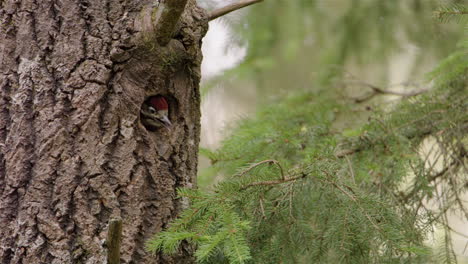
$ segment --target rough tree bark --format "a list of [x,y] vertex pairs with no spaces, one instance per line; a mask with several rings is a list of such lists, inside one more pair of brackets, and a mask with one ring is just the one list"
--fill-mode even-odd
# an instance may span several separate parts
[[[0,263],[105,263],[106,249],[102,242],[106,237],[108,219],[115,217],[123,218],[123,237],[121,249],[122,263],[187,263],[191,261],[189,247],[184,247],[178,257],[151,256],[144,249],[144,242],[152,234],[162,229],[177,213],[184,204],[176,198],[175,188],[185,186],[192,186],[195,182],[198,143],[200,130],[199,89],[201,54],[201,40],[207,29],[207,15],[193,0],[189,0],[172,38],[164,47],[158,45],[151,32],[158,7],[154,0],[0,0],[0,248]],[[147,131],[140,121],[140,108],[146,97],[161,94],[169,99],[172,130]]]

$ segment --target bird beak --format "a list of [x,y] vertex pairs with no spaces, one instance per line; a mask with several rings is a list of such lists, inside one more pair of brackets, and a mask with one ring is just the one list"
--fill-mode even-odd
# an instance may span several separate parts
[[167,116],[164,116],[160,119],[163,124],[166,128],[170,128],[172,125],[172,124],[168,118]]

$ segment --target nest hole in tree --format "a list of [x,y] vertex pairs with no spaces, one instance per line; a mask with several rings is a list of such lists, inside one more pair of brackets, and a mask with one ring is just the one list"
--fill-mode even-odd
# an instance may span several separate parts
[[[158,130],[162,128],[171,129],[169,128],[175,124],[173,122],[176,118],[177,101],[173,96],[167,95],[158,94],[156,95],[152,95],[147,97],[142,104],[140,112],[140,120],[145,128],[149,131],[153,132]],[[163,122],[164,117],[162,116],[165,114],[170,123],[170,124]]]

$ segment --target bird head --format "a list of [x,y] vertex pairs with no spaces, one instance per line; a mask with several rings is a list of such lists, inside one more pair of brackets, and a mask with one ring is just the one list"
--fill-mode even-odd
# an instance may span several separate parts
[[166,100],[163,96],[152,96],[145,104],[142,110],[143,120],[145,124],[155,128],[165,126],[163,127],[169,128],[172,124],[168,117],[169,106]]

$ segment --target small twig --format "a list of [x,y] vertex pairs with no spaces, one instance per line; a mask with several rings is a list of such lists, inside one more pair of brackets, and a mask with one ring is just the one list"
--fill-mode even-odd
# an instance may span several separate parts
[[112,264],[119,264],[120,262],[120,247],[122,231],[122,220],[119,218],[115,219],[111,219],[109,222],[108,232],[107,236],[106,245],[108,249],[107,258],[107,263]]
[[290,189],[288,193],[289,195],[289,214],[292,219],[294,219],[294,217],[292,211],[292,202],[293,194],[294,190],[292,185],[289,185]]
[[[426,176],[427,180],[428,183],[433,182],[439,178],[445,176],[449,171],[453,170],[457,170],[460,164],[454,161],[446,167],[441,170],[437,173],[433,175],[428,175]],[[411,198],[419,192],[420,190],[416,185],[409,193],[400,196],[400,200],[404,203],[407,203],[409,200]]]
[[449,225],[448,224],[447,228],[454,233],[455,233],[465,238],[468,238],[468,234],[465,234],[461,232],[456,230],[452,227]]
[[346,155],[350,155],[358,152],[362,150],[357,148],[355,149],[347,149],[341,150],[335,153],[335,156],[338,158],[342,158],[348,156]]
[[[421,127],[417,133],[406,134],[402,134],[408,139],[412,139],[418,137],[423,137],[429,135],[434,132],[435,132],[438,123],[437,122],[432,126],[427,128],[425,127]],[[334,155],[338,158],[344,158],[345,156],[354,154],[362,151],[366,149],[366,147],[362,147],[356,146],[358,147],[353,147],[345,149],[337,150]],[[405,127],[408,127],[422,120],[428,116],[437,113],[444,113],[448,111],[444,110],[433,110],[435,111],[431,111],[420,118],[408,122],[393,129],[395,131],[400,130]]]
[[264,186],[275,185],[293,181],[304,178],[308,174],[303,174],[300,176],[277,180],[266,181],[258,182],[251,183],[246,185],[241,188],[240,189],[240,190],[244,190],[250,187],[255,186]]
[[340,249],[342,250],[344,249],[344,245],[345,237],[347,232],[348,214],[348,210],[346,210],[345,218],[344,219],[344,223],[346,224],[342,225],[346,228],[345,229],[342,233],[342,239],[340,245]]
[[436,11],[436,13],[444,15],[443,14],[463,15],[468,15],[468,11]]
[[[325,180],[344,194],[350,198],[358,207],[366,217],[373,226],[380,232],[381,232],[381,230],[377,224],[375,223],[374,222],[370,216],[365,210],[359,203],[356,197],[349,193],[334,182],[328,179]],[[326,176],[330,178],[331,176],[327,171],[323,170],[321,171],[325,173]]]
[[408,92],[402,92],[394,91],[387,89],[381,88],[377,86],[363,81],[357,80],[350,80],[352,81],[347,81],[347,83],[353,83],[362,85],[366,86],[372,90],[373,92],[358,98],[351,98],[357,103],[361,103],[367,101],[371,99],[375,96],[381,94],[386,94],[400,96],[404,97],[408,97],[415,96],[426,92],[430,89],[422,89],[414,91]]
[[262,215],[263,220],[264,219],[266,218],[263,202],[263,196],[261,196],[259,200],[260,207]]
[[278,161],[274,161],[274,165],[275,164],[279,167],[282,179],[286,179],[285,176],[284,172],[282,167]]
[[353,183],[356,184],[355,179],[354,169],[353,168],[350,160],[348,156],[346,154],[345,158],[348,164],[351,176],[352,176]]
[[261,165],[266,163],[271,164],[275,164],[280,170],[281,175],[282,179],[285,179],[284,171],[282,167],[278,161],[274,160],[266,160],[253,164],[248,168],[238,175],[241,177],[248,173],[249,172],[253,169]]
[[386,89],[381,88],[374,85],[363,82],[359,82],[362,84],[367,86],[373,90],[377,93],[384,94],[388,94],[401,96],[406,97],[415,96],[426,92],[430,89],[424,89],[408,92],[402,92],[394,91]]
[[433,13],[436,18],[442,21],[444,21],[444,17],[452,15],[460,16],[463,15],[468,15],[468,11],[462,10],[452,11],[448,11],[438,10],[440,11],[436,11]]
[[449,177],[449,184],[452,186],[453,190],[453,195],[456,202],[465,216],[466,219],[468,219],[468,212],[466,208],[464,203],[460,197],[458,193],[459,192],[456,187],[457,187],[457,185],[452,177]]
[[231,12],[242,8],[259,2],[261,2],[264,0],[242,0],[240,1],[215,10],[210,13],[208,19],[210,21],[227,14]]

